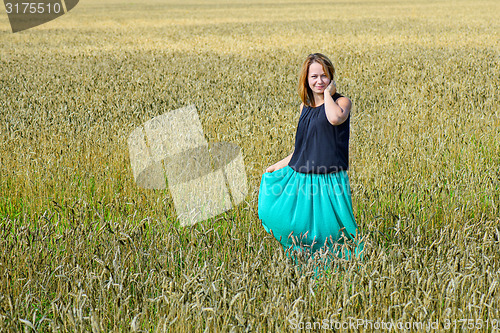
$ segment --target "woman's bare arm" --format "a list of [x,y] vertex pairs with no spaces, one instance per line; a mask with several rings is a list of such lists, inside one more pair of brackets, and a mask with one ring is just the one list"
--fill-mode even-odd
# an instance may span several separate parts
[[293,153],[292,153],[286,157],[285,158],[270,166],[266,169],[266,172],[272,172],[280,169],[288,165],[293,155]]
[[332,80],[329,86],[325,89],[324,94],[325,111],[328,121],[333,125],[339,125],[343,123],[348,117],[351,109],[351,101],[346,97],[339,97],[335,103],[332,96],[336,91],[335,82]]
[[[265,172],[272,172],[280,169],[288,165],[293,155],[293,151],[292,153],[283,159],[272,165],[267,168]],[[304,105],[302,102],[299,109],[301,113]]]

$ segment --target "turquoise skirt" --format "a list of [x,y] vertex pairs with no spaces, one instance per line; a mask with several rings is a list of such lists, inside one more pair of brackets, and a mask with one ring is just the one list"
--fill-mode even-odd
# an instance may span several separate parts
[[[353,213],[350,187],[347,171],[325,174],[308,174],[296,172],[289,165],[271,173],[264,173],[261,180],[258,201],[258,214],[266,231],[274,236],[282,245],[285,250],[290,249],[303,252],[305,250],[312,254],[321,249],[326,250],[331,254],[348,259],[353,253],[357,256],[361,255],[363,244],[355,239],[358,229]],[[350,249],[346,246],[342,247],[346,240],[352,241]]]

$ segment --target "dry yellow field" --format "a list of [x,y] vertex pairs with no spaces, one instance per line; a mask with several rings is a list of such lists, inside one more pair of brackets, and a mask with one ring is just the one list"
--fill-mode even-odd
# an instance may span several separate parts
[[[172,332],[333,330],[359,331],[385,330],[486,331],[500,328],[500,94],[500,2],[493,0],[389,1],[169,1],[110,1],[84,0],[65,16],[30,30],[12,34],[3,6],[0,18],[0,331],[165,331]],[[352,100],[349,176],[353,192],[354,214],[366,243],[364,260],[340,261],[333,271],[315,277],[312,265],[299,271],[261,226],[256,212],[259,179],[266,167],[289,154],[293,146],[300,100],[296,90],[299,67],[307,55],[318,51],[330,57],[336,66],[338,90]],[[179,228],[169,190],[143,190],[134,184],[126,140],[133,129],[154,117],[189,104],[195,104],[208,142],[232,142],[242,148],[250,191],[243,205],[190,228]]]

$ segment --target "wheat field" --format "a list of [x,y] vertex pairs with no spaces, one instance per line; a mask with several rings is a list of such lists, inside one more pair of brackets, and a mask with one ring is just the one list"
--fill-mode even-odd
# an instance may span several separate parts
[[[6,14],[0,16],[0,331],[141,332],[422,331],[492,331],[500,329],[500,109],[500,47],[499,2],[494,0],[388,1],[373,0],[333,1],[191,1],[157,0],[149,1],[85,0],[65,16],[30,30],[12,34]],[[317,276],[314,263],[295,265],[261,226],[257,213],[259,179],[266,167],[292,152],[300,102],[296,89],[299,69],[308,53],[326,53],[335,65],[338,91],[352,99],[349,179],[352,187],[354,214],[365,243],[364,259],[338,260],[334,269]],[[193,227],[179,227],[170,191],[141,189],[134,184],[126,142],[131,131],[151,118],[190,104],[196,105],[207,141],[236,143],[243,151],[249,191],[244,204]]]

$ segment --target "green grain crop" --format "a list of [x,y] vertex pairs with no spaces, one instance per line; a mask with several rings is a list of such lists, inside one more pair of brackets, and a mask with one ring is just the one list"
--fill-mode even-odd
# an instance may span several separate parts
[[[489,331],[500,328],[500,109],[500,2],[492,0],[394,1],[174,1],[107,1],[85,0],[65,16],[30,30],[12,34],[6,14],[0,16],[0,331],[149,331],[153,332],[232,331],[278,332],[311,325],[312,330],[321,331],[320,323],[346,323],[355,319],[397,324],[414,323],[413,331],[427,330],[418,324],[438,322],[439,330]],[[267,166],[291,152],[298,116],[297,76],[302,61],[311,52],[321,52],[330,57],[336,66],[338,90],[353,100],[349,175],[353,192],[354,213],[366,245],[364,260],[341,261],[327,274],[315,276],[312,264],[299,268],[289,261],[275,240],[264,232],[257,217],[257,198],[260,176]],[[126,140],[132,130],[151,118],[189,104],[195,104],[208,142],[228,141],[237,144],[243,151],[250,189],[244,205],[190,228],[179,228],[169,190],[144,190],[134,184]],[[348,326],[341,331],[359,331]]]

